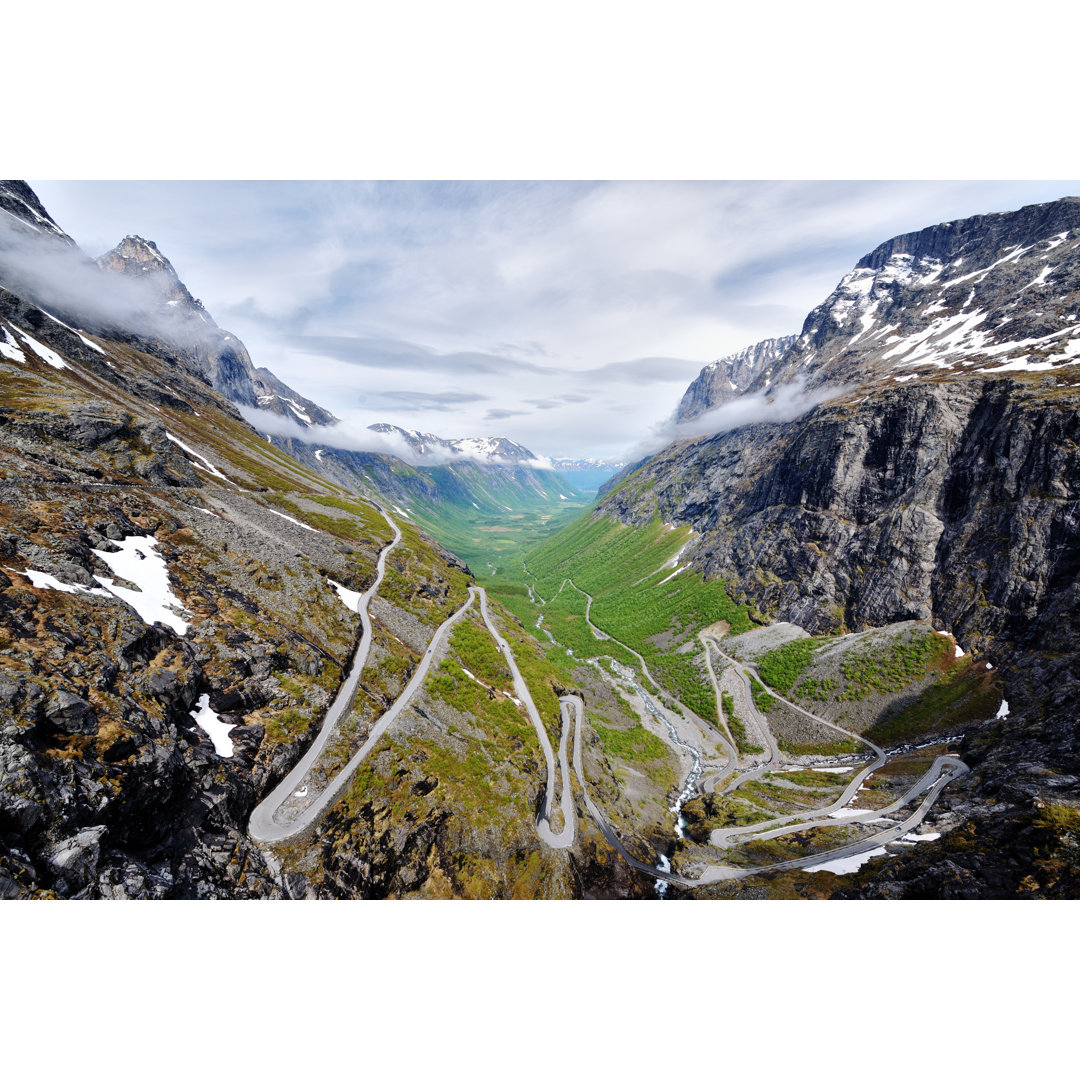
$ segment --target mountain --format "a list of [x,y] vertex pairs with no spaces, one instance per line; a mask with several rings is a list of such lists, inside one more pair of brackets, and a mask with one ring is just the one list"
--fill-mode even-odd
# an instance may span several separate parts
[[[1080,733],[1075,708],[1080,683],[1080,199],[1072,199],[942,224],[889,240],[862,259],[826,300],[809,314],[796,341],[760,367],[743,392],[770,393],[786,383],[832,394],[793,421],[753,423],[712,436],[678,440],[637,466],[603,498],[574,541],[557,536],[528,558],[530,568],[601,565],[614,527],[642,535],[658,526],[685,540],[675,562],[684,595],[718,582],[759,621],[794,624],[800,635],[866,634],[873,628],[914,625],[949,633],[963,646],[962,671],[944,672],[941,685],[915,687],[872,720],[892,743],[935,736],[953,740],[972,773],[946,790],[935,818],[946,839],[858,878],[844,895],[967,897],[1076,894],[1080,870],[1066,845],[1080,795]],[[854,725],[852,700],[862,700],[853,669],[803,687],[806,704]],[[683,419],[712,402],[703,373],[683,398]],[[733,382],[726,360],[715,371]]]
[[198,370],[215,389],[236,404],[286,417],[304,428],[316,425],[331,425],[339,422],[332,414],[290,389],[265,368],[255,368],[245,347],[235,336],[219,328],[201,302],[194,298],[179,278],[171,264],[154,243],[135,235],[128,235],[114,248],[96,260],[98,266],[108,272],[127,276],[149,285],[159,298],[155,313],[166,340],[185,342]]
[[388,446],[410,456],[417,464],[410,464],[394,454],[347,450],[273,435],[273,442],[299,461],[333,481],[388,502],[395,512],[417,523],[481,573],[492,571],[505,559],[516,559],[520,544],[550,532],[586,506],[588,499],[556,470],[546,467],[528,448],[502,437],[447,439],[383,423],[370,426],[372,431],[387,437]]
[[378,423],[369,426],[369,430],[399,438],[413,455],[434,458],[439,463],[457,458],[489,464],[513,464],[537,462],[536,458],[528,449],[504,437],[490,437],[447,440],[431,433],[425,434],[386,423]]
[[[827,299],[809,314],[797,339],[772,372],[772,385],[800,377],[811,387],[823,385],[865,385],[868,381],[931,382],[977,373],[992,377],[1018,372],[1058,371],[1080,362],[1080,318],[1074,298],[1080,285],[1080,198],[1072,197],[1007,213],[990,214],[941,224],[891,239],[861,259]],[[749,389],[765,389],[765,377],[758,375]]]
[[0,279],[8,289],[46,313],[57,324],[103,336],[170,361],[177,369],[206,383],[235,404],[288,417],[300,427],[337,423],[335,416],[290,389],[265,368],[256,369],[241,341],[220,327],[180,280],[171,264],[152,242],[133,235],[124,238],[118,246],[95,262],[82,253],[73,240],[53,221],[30,188],[22,181],[0,181]]
[[795,335],[776,338],[769,338],[706,365],[685,392],[676,411],[676,421],[682,423],[693,419],[744,392],[760,378],[768,380],[774,368],[796,341]]
[[[121,320],[150,312],[171,289],[186,320],[203,319],[162,265],[137,274],[160,281],[107,310],[89,303],[111,278],[71,244],[24,185],[4,186],[4,217],[18,216],[0,258],[0,828],[0,898],[511,897],[648,896],[653,883],[616,858],[595,828],[582,827],[566,848],[544,842],[535,823],[550,777],[536,729],[475,601],[462,611],[473,581],[462,563],[401,514],[321,475],[269,443],[213,385],[197,353]],[[249,820],[309,750],[318,755],[304,776],[288,783],[279,817],[289,820],[328,786],[394,707],[401,712],[313,827],[279,841],[254,839]],[[557,667],[494,599],[487,615],[508,641],[546,723],[558,739],[559,693],[585,685]],[[586,768],[608,786],[595,794],[632,845],[656,822],[637,823],[592,727],[584,748]],[[645,790],[658,805],[677,760],[665,749]],[[626,726],[610,693],[591,714]],[[425,661],[434,670],[406,700],[404,690]],[[132,241],[134,268],[154,249]],[[340,720],[327,728],[332,702]]]
[[605,482],[627,466],[625,462],[614,462],[593,458],[552,458],[551,462],[556,471],[566,479],[572,486],[581,491],[592,493],[600,489]]

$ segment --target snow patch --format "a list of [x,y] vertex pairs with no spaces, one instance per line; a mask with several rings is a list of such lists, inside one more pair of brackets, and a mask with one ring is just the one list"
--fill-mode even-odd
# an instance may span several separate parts
[[22,337],[36,355],[51,367],[58,369],[70,368],[68,364],[56,353],[51,349],[37,341],[23,331],[16,328],[16,332]]
[[0,343],[0,354],[16,362],[26,364],[26,358],[15,339],[11,335],[5,327],[0,327],[3,333],[4,341]]
[[109,566],[114,574],[135,584],[135,589],[117,585],[110,578],[94,575],[95,579],[111,593],[131,606],[148,625],[161,621],[181,636],[185,635],[189,624],[176,613],[184,610],[183,605],[172,592],[164,559],[155,549],[157,542],[155,538],[146,536],[130,536],[117,543],[121,550],[116,552],[95,550],[94,554]]
[[216,753],[223,758],[231,758],[235,752],[229,732],[237,725],[223,723],[214,710],[209,707],[209,694],[203,694],[199,699],[195,708],[190,713],[197,726],[211,738]]
[[166,431],[166,435],[169,440],[175,444],[185,453],[191,457],[197,459],[194,466],[201,468],[214,476],[231,484],[233,483],[210,462],[206,458],[194,451],[186,444],[170,433]]
[[27,577],[35,588],[42,589],[49,589],[69,593],[79,593],[103,596],[107,597],[111,595],[107,591],[77,584],[70,584],[59,581],[56,577],[47,573],[29,569],[25,571],[18,571],[11,567],[4,567],[9,571]]
[[826,862],[815,866],[802,868],[807,872],[812,873],[824,871],[839,875],[851,873],[857,870],[872,858],[887,854],[885,847],[876,847],[869,851]]
[[688,564],[680,567],[667,577],[658,583],[659,586],[671,580],[680,573],[689,568]]
[[350,590],[343,585],[331,579],[327,578],[328,583],[335,589],[343,604],[348,608],[355,613],[359,613],[359,605],[362,598],[362,593],[356,591]]
[[314,532],[320,531],[286,514],[268,507],[263,507],[270,512],[306,530]]
[[58,319],[45,311],[47,317],[73,334],[85,345],[102,355],[106,355],[104,350],[99,346],[82,335],[79,331]]

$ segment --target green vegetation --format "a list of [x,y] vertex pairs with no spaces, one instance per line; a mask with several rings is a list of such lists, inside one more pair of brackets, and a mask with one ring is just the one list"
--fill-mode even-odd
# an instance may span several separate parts
[[588,714],[599,737],[604,750],[611,755],[630,762],[647,762],[666,757],[670,751],[668,746],[659,738],[647,730],[639,723],[628,730],[621,730],[603,725],[595,714]]
[[[715,695],[696,655],[675,650],[707,625],[726,620],[736,633],[751,628],[747,606],[734,603],[722,581],[706,581],[697,573],[684,572],[673,578],[671,562],[692,534],[688,527],[674,529],[655,519],[646,527],[627,526],[609,518],[584,516],[527,555],[527,574],[501,573],[484,584],[532,627],[538,614],[544,614],[544,627],[579,656],[610,655],[637,668],[637,663],[615,642],[595,639],[584,620],[584,599],[568,584],[559,591],[564,580],[571,578],[576,586],[594,596],[591,615],[594,624],[640,653],[661,685],[704,718],[716,721]],[[519,589],[526,580],[548,601],[546,607],[531,604]]]
[[796,743],[783,738],[777,738],[777,747],[785,754],[793,757],[806,756],[820,756],[824,757],[846,755],[857,753],[862,749],[866,749],[864,745],[852,739],[841,739],[831,742],[809,743]]
[[518,709],[508,697],[492,698],[487,689],[466,674],[461,665],[450,657],[441,663],[436,673],[429,675],[425,682],[425,689],[430,696],[443,701],[459,712],[488,724],[495,723],[500,729],[508,732],[521,739],[529,738],[536,739],[530,723],[522,718]]
[[[891,744],[939,732],[950,732],[993,716],[1000,705],[1001,697],[993,671],[988,671],[981,665],[972,665],[970,657],[964,657],[942,676],[941,680],[921,692],[913,701],[890,710],[874,724],[866,734],[874,742]],[[952,644],[948,639],[940,638],[951,648]]]
[[810,770],[794,772],[786,772],[780,775],[787,782],[809,787],[825,787],[842,786],[848,783],[851,776],[817,772]]
[[953,652],[953,641],[926,628],[883,643],[864,645],[846,655],[841,661],[840,670],[846,683],[835,700],[842,701],[858,701],[872,693],[896,693],[924,677],[932,666],[939,665]]
[[795,682],[809,664],[816,650],[832,638],[806,638],[789,642],[759,658],[757,665],[762,681],[783,696],[787,696]]
[[297,708],[289,707],[274,715],[266,718],[264,725],[265,734],[264,743],[272,746],[293,741],[307,730],[311,723],[312,717],[301,713]]
[[411,492],[408,501],[400,504],[409,508],[411,517],[427,532],[468,564],[478,577],[497,576],[519,566],[522,553],[560,530],[591,501],[554,473],[539,473],[541,490],[532,490],[524,484],[497,482],[498,477],[487,477],[482,469],[470,471],[466,487],[454,468],[425,469],[416,487],[439,491],[439,499]]
[[832,700],[840,685],[838,679],[831,677],[826,677],[819,679],[808,677],[801,682],[795,691],[795,695],[804,700],[816,701],[823,703]]
[[450,646],[462,662],[463,666],[485,684],[506,692],[512,691],[512,676],[503,656],[487,629],[470,615],[456,625],[450,637]]
[[763,713],[767,713],[772,706],[774,699],[768,692],[762,684],[752,673],[748,673],[751,686],[751,690],[754,703],[758,710]]
[[[467,597],[469,580],[464,572],[447,564],[430,543],[425,543],[417,527],[401,522],[402,540],[390,554],[386,562],[386,572],[378,592],[385,600],[415,615],[429,626],[437,626],[462,605]],[[433,589],[427,583],[435,583],[441,587],[441,592]]]

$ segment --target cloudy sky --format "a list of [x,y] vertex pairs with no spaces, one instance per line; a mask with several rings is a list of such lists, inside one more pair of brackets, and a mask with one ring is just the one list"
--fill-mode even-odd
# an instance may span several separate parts
[[88,254],[98,256],[129,232],[153,239],[218,322],[244,339],[254,360],[358,429],[381,420],[450,437],[505,435],[546,456],[623,456],[669,417],[686,386],[705,363],[763,338],[798,331],[804,318],[863,254],[893,235],[970,214],[1009,209],[1080,192],[1078,182],[648,182],[572,183],[64,182],[30,181],[51,214]]

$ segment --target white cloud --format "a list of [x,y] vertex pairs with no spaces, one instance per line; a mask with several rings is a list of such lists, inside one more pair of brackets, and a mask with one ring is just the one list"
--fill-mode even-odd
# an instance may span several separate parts
[[[358,425],[380,420],[430,428],[447,437],[505,434],[543,453],[616,455],[674,407],[696,368],[764,337],[794,332],[860,256],[893,235],[974,213],[1008,209],[1070,193],[1067,183],[784,183],[653,182],[501,184],[210,184],[78,185],[36,184],[43,201],[61,225],[94,253],[132,230],[153,239],[218,322],[242,338],[257,365],[267,366],[295,389]],[[392,394],[440,394],[441,409],[417,412],[418,398],[397,398],[410,407],[395,414]],[[588,399],[545,409],[524,402],[550,401],[568,388]]]

